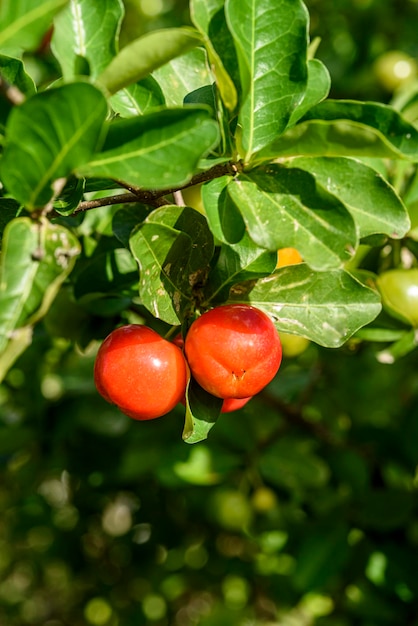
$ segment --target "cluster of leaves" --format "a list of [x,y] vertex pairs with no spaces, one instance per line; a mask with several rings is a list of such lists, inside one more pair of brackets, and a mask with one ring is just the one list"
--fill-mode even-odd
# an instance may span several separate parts
[[[0,372],[2,376],[31,341],[33,325],[45,315],[66,282],[76,303],[88,314],[114,323],[138,317],[169,332],[188,323],[201,311],[224,302],[250,302],[269,314],[281,331],[301,335],[325,347],[338,347],[380,314],[380,297],[373,285],[373,274],[358,269],[358,253],[365,244],[380,254],[384,244],[400,243],[411,232],[409,212],[382,164],[399,162],[406,190],[414,203],[417,191],[418,130],[393,107],[376,103],[327,100],[331,80],[325,66],[314,57],[315,44],[309,45],[309,15],[302,0],[264,0],[254,3],[231,0],[191,0],[190,9],[193,26],[150,31],[118,50],[118,35],[125,8],[121,0],[98,4],[90,0],[42,2],[26,0],[17,7],[11,0],[4,2],[0,15],[0,70],[5,106],[2,110],[3,151],[0,166],[2,189],[0,222],[3,233],[0,272]],[[38,49],[53,20],[51,51],[60,73],[44,85],[37,86],[25,67],[23,52]],[[276,269],[277,248],[297,247],[305,262],[300,265]],[[185,205],[180,190],[202,184],[203,211]],[[404,110],[416,101],[414,92],[397,107]],[[93,338],[92,326],[91,322],[81,343]],[[388,333],[376,331],[373,339],[386,340]],[[413,334],[403,353],[416,346]]]

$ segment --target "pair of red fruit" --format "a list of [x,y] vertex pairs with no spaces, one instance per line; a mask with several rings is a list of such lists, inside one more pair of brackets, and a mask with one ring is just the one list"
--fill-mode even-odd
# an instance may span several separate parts
[[99,348],[94,367],[94,377],[97,390],[109,402],[118,406],[122,412],[135,419],[148,420],[163,416],[169,412],[180,402],[184,402],[187,383],[191,374],[207,392],[224,400],[222,412],[229,412],[240,408],[271,381],[280,367],[282,355],[281,343],[275,326],[265,313],[250,305],[232,304],[217,307],[205,313],[193,322],[184,342],[181,336],[170,342],[148,327],[134,324],[123,326],[111,332]]

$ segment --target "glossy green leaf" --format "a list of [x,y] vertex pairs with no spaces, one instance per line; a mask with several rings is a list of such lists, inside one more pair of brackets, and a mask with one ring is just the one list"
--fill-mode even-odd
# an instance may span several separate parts
[[159,107],[165,104],[165,99],[160,87],[156,80],[150,76],[118,92],[110,97],[109,101],[112,108],[117,114],[124,118],[142,115]]
[[[227,109],[233,111],[237,104],[237,91],[229,71],[230,66],[233,72],[237,64],[235,50],[231,51],[231,40],[227,28],[224,11],[224,0],[191,0],[190,5],[190,9],[192,20],[195,26],[201,34],[207,51],[212,70],[216,78],[216,84],[222,99]],[[229,58],[233,61],[228,63],[228,52]],[[219,41],[221,33],[222,39],[222,43]]]
[[277,261],[277,253],[268,251],[256,245],[246,233],[239,243],[232,245],[222,245],[218,258],[208,277],[207,283],[205,286],[205,298],[209,301],[215,302],[217,301],[222,302],[228,299],[230,289],[235,285],[244,281],[258,279],[269,275],[274,271]]
[[117,40],[120,26],[124,12],[122,0],[102,0],[98,2],[94,0],[70,0],[65,8],[57,17],[54,23],[54,31],[51,43],[53,53],[58,60],[65,80],[71,80],[80,73],[78,68],[81,58],[87,62],[90,77],[96,78],[112,60],[117,50]]
[[357,245],[357,238],[354,221],[345,207],[338,199],[316,184],[314,177],[301,169],[288,169],[274,164],[266,168],[260,168],[234,178],[228,185],[228,192],[240,210],[252,239],[260,246],[275,252],[282,247],[296,247],[305,261],[315,269],[324,270],[341,266],[349,257],[349,250]]
[[30,209],[44,206],[53,196],[52,184],[55,180],[69,176],[80,164],[89,160],[101,140],[103,123],[107,113],[107,104],[101,92],[88,83],[72,83],[42,92],[34,96],[12,111],[9,117],[6,131],[6,145],[1,166],[1,171],[5,186],[14,197]]
[[66,4],[67,0],[21,0],[18,2],[15,0],[3,0],[0,4],[0,50],[9,50],[13,51],[32,50],[39,46],[42,39],[51,24],[52,19],[57,12]]
[[202,277],[201,273],[212,254],[213,242],[203,216],[190,207],[167,206],[152,212],[148,218],[134,230],[130,238],[131,249],[140,268],[140,276],[139,291],[142,303],[156,317],[172,325],[178,325],[182,323],[185,312],[192,304],[192,288]]
[[242,238],[245,231],[245,224],[239,210],[227,192],[228,184],[233,180],[231,176],[224,176],[212,180],[202,186],[201,192],[202,196],[202,200],[211,230],[218,241],[226,243],[238,243]]
[[227,20],[237,50],[242,90],[242,103],[239,115],[239,123],[242,130],[241,140],[246,161],[250,160],[252,155],[269,144],[284,131],[295,108],[303,99],[307,82],[307,33],[308,15],[305,5],[299,0],[226,0],[225,7]]
[[328,157],[308,158],[294,158],[289,162],[289,166],[303,169],[311,173],[322,187],[335,196],[345,205],[355,221],[359,239],[373,234],[383,233],[395,239],[403,237],[409,231],[410,223],[408,213],[402,201],[393,188],[380,174],[360,161],[341,157],[332,158]]
[[25,324],[32,324],[45,314],[63,281],[73,268],[76,258],[80,252],[79,242],[70,231],[63,227],[46,221],[34,222],[27,218],[16,218],[7,225],[4,233],[0,261],[0,351],[6,347],[9,338],[14,329]]
[[160,86],[164,95],[167,106],[182,106],[185,98],[188,94],[192,93],[206,85],[211,85],[213,80],[209,72],[206,54],[202,48],[194,48],[183,54],[174,58],[155,71],[153,72],[153,76]]
[[278,139],[274,141],[257,155],[258,160],[270,160],[278,157],[303,155],[318,156],[351,156],[389,158],[395,159],[404,158],[418,160],[418,130],[401,117],[397,111],[384,104],[326,100],[309,111],[300,123],[287,131]]
[[184,27],[151,31],[124,47],[99,76],[98,81],[112,94],[129,85],[137,82],[172,59],[201,44],[201,38],[197,31],[191,28]]
[[308,81],[306,91],[301,102],[291,115],[288,126],[292,126],[301,118],[314,106],[326,98],[329,92],[331,84],[331,79],[327,68],[319,59],[312,59],[308,61]]
[[184,428],[182,437],[185,442],[191,444],[197,443],[207,438],[209,433],[219,416],[221,411],[223,400],[211,395],[201,388],[195,380],[191,379],[188,385],[186,395],[186,411]]
[[201,157],[205,155],[216,145],[218,138],[218,128],[206,109],[188,107],[183,109],[168,109],[111,124],[103,152],[96,154],[92,160],[76,170],[80,176],[113,178],[148,189],[162,189],[184,184],[190,180]]
[[340,270],[325,272],[315,272],[304,263],[279,269],[272,276],[260,280],[254,286],[250,286],[248,292],[231,296],[231,301],[247,302],[263,310],[273,318],[279,331],[288,332],[304,336],[321,345],[334,348],[343,344],[360,328],[373,321],[381,309],[380,297],[375,291],[363,285],[347,272]]

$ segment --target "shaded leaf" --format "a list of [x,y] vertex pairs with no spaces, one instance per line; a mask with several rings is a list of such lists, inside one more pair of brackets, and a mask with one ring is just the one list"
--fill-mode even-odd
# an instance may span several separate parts
[[6,145],[1,165],[1,171],[5,185],[10,193],[25,206],[31,209],[44,206],[53,196],[52,184],[56,179],[68,177],[78,165],[89,160],[97,147],[102,135],[102,126],[107,113],[107,104],[101,92],[91,85],[79,82],[65,85],[37,94],[12,111],[9,117],[6,132]]
[[155,70],[174,58],[201,44],[201,38],[197,31],[191,28],[184,27],[151,31],[125,46],[100,75],[97,80],[112,94],[127,86],[144,78]]
[[80,73],[78,69],[80,59],[84,59],[88,65],[89,74],[92,78],[96,78],[110,62],[116,54],[118,33],[124,12],[122,0],[102,0],[98,2],[91,0],[70,0],[66,7],[55,19],[53,36],[51,42],[51,47],[54,54],[59,61],[64,79],[71,80]]
[[125,290],[137,285],[138,279],[138,270],[134,259],[129,251],[125,248],[118,248],[95,255],[85,263],[82,269],[78,271],[74,288],[74,294],[77,299],[99,293],[108,293],[116,295],[122,295]]
[[303,540],[299,548],[296,560],[296,567],[293,577],[296,588],[305,591],[322,588],[328,580],[339,572],[349,556],[348,533],[348,528],[345,523],[340,521],[336,523],[323,524],[311,530]]
[[282,247],[293,247],[298,250],[306,262],[314,268],[323,270],[341,266],[350,256],[349,250],[356,246],[357,238],[354,221],[345,207],[338,199],[316,184],[312,175],[300,169],[288,169],[274,164],[264,169],[260,168],[234,178],[228,185],[228,192],[240,210],[251,238],[260,246],[275,252]]
[[[23,63],[20,59],[18,59],[4,55],[0,55],[0,75],[6,82],[15,87],[26,97],[30,97],[36,93],[36,87],[32,79],[25,71]],[[0,122],[5,124],[8,115],[13,105],[4,98],[2,100],[0,114]]]
[[169,109],[146,114],[141,117],[111,123],[103,152],[99,153],[88,163],[78,168],[78,175],[113,178],[148,189],[162,189],[184,184],[190,180],[201,157],[217,144],[218,136],[218,128],[206,109],[188,107],[184,109]]
[[38,46],[50,25],[55,14],[66,4],[67,0],[21,0],[17,3],[16,0],[2,0],[0,10],[0,50],[11,50],[12,52],[26,50],[33,50]]
[[[15,200],[6,198],[0,198],[0,235],[1,237],[6,226],[11,220],[17,216],[20,206]],[[1,244],[0,249],[1,251]]]
[[307,78],[306,58],[307,50],[307,32],[308,14],[305,6],[300,0],[246,0],[242,1],[226,0],[225,7],[227,21],[237,50],[242,90],[242,103],[239,115],[239,123],[242,129],[241,139],[246,161],[250,160],[251,155],[265,147],[284,131],[294,109],[302,100],[306,88]]
[[256,245],[246,233],[239,243],[232,245],[222,245],[216,264],[211,271],[205,286],[205,296],[208,301],[218,301],[222,302],[227,299],[231,288],[237,283],[249,280],[253,280],[270,275],[275,269],[277,261],[277,253],[268,251]]
[[329,469],[322,459],[321,459],[312,452],[304,441],[293,439],[288,437],[277,441],[266,449],[262,455],[259,462],[260,471],[263,477],[274,485],[286,488],[296,492],[308,488],[317,488],[321,487],[327,483],[329,476]]
[[288,126],[292,126],[310,110],[314,106],[326,98],[329,92],[331,84],[331,79],[327,68],[319,59],[312,59],[308,61],[308,81],[306,91],[301,102],[291,115]]
[[224,176],[213,180],[201,186],[202,200],[211,230],[214,235],[220,242],[229,243],[238,243],[242,238],[245,231],[245,224],[238,208],[230,196],[227,192],[228,184],[234,179],[230,176]]
[[404,527],[413,514],[415,499],[412,493],[395,489],[379,489],[368,493],[361,505],[356,507],[356,522],[366,527],[386,532],[396,528]]
[[337,347],[341,345],[360,328],[371,322],[381,310],[380,297],[376,292],[363,285],[347,272],[340,270],[325,272],[315,272],[304,263],[279,269],[271,276],[260,280],[247,293],[237,294],[231,297],[231,301],[248,302],[264,311],[272,317],[279,331],[288,332],[304,336],[321,345],[328,347]]
[[332,158],[328,157],[306,158],[294,158],[288,165],[308,171],[313,175],[320,185],[343,202],[355,221],[359,238],[375,234],[382,233],[396,239],[403,237],[408,231],[410,227],[410,222],[407,210],[391,185],[377,172],[360,161],[341,157]]
[[[193,23],[202,35],[212,70],[216,78],[216,84],[222,99],[227,109],[233,111],[237,104],[237,91],[231,76],[230,67],[233,72],[237,65],[235,50],[231,54],[231,41],[225,18],[224,7],[224,0],[192,0],[190,4],[190,10]],[[232,58],[232,63],[227,60]]]

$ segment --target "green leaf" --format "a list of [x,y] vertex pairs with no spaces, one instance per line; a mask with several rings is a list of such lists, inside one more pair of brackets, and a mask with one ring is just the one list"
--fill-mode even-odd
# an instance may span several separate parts
[[167,106],[173,107],[182,106],[185,98],[189,94],[194,92],[206,85],[211,85],[212,81],[208,68],[207,59],[204,49],[200,48],[195,48],[185,53],[180,55],[166,63],[160,68],[153,72],[153,76],[160,86],[164,95]]
[[304,591],[323,588],[325,583],[339,572],[349,556],[348,527],[343,521],[323,523],[308,530],[307,536],[303,538],[296,557],[296,567],[293,577],[296,588]]
[[[1,237],[6,226],[11,220],[17,216],[20,206],[15,200],[6,198],[0,198],[0,235]],[[0,248],[1,251],[1,245]]]
[[[230,66],[233,72],[237,64],[235,51],[231,55],[230,43],[231,39],[227,29],[224,11],[224,0],[191,0],[190,5],[191,18],[195,26],[202,35],[212,69],[216,78],[216,83],[221,97],[227,109],[233,112],[237,104],[237,91],[229,71]],[[229,58],[233,62],[228,62],[228,52]],[[222,38],[220,42],[220,34]]]
[[112,230],[117,239],[127,248],[129,248],[129,238],[134,228],[144,221],[150,212],[149,208],[138,203],[129,204],[121,205],[121,208],[114,214],[112,221]]
[[278,139],[274,141],[257,155],[257,160],[270,160],[277,157],[305,155],[316,156],[352,156],[389,158],[393,159],[406,158],[413,160],[418,160],[418,130],[401,117],[397,111],[384,104],[326,100],[309,111],[302,122],[287,131]]
[[16,0],[2,0],[0,7],[0,49],[13,52],[25,50],[33,50],[38,46],[50,25],[55,14],[66,4],[67,0],[21,0],[17,3]]
[[308,81],[306,91],[302,101],[291,115],[288,126],[291,127],[313,107],[327,97],[331,86],[331,79],[327,68],[319,59],[312,59],[308,61]]
[[211,118],[207,109],[188,107],[184,109],[169,109],[146,114],[141,117],[111,123],[103,152],[99,153],[88,163],[78,168],[77,172],[80,176],[113,178],[148,189],[163,189],[184,184],[191,179],[201,157],[205,155],[216,145],[218,138],[218,126]]
[[74,286],[74,294],[77,299],[95,294],[114,294],[115,296],[137,285],[138,279],[138,271],[136,263],[130,252],[125,248],[117,248],[92,256],[77,273],[77,277]]
[[359,238],[382,233],[396,239],[403,237],[409,231],[410,222],[407,210],[391,185],[377,172],[360,161],[348,158],[338,157],[332,158],[328,157],[306,158],[294,158],[288,163],[288,167],[296,167],[310,172],[321,186],[340,200],[346,207],[351,214],[355,222]]
[[244,152],[244,160],[249,161],[252,155],[269,144],[284,131],[295,108],[303,99],[307,82],[307,73],[306,60],[308,39],[307,34],[308,15],[305,5],[299,0],[226,0],[225,6],[227,21],[237,49],[243,99],[238,120],[242,130],[241,140]]
[[213,240],[202,215],[190,207],[167,206],[152,212],[148,218],[134,230],[130,238],[131,250],[140,267],[140,279],[139,290],[142,303],[154,316],[172,325],[178,325],[182,323],[186,311],[192,304],[192,288],[201,278],[201,271],[204,271],[213,251]]
[[107,113],[107,104],[101,92],[91,85],[79,82],[65,85],[39,93],[14,109],[10,115],[6,130],[6,144],[1,169],[4,183],[10,193],[29,209],[41,207],[50,201],[53,196],[52,184],[55,180],[69,176],[77,166],[90,159],[102,136],[102,126]]
[[[36,93],[36,87],[31,77],[26,73],[23,62],[19,59],[0,54],[0,73],[3,79],[5,79],[9,84],[18,88],[26,97],[30,97]],[[2,107],[5,105],[2,102]]]
[[360,328],[371,322],[381,310],[380,296],[376,292],[366,287],[345,271],[337,270],[326,272],[314,272],[306,264],[301,264],[278,269],[272,276],[259,280],[247,293],[233,295],[230,301],[247,302],[263,310],[272,317],[279,331],[288,332],[304,336],[325,347],[339,347]]
[[210,431],[216,422],[221,412],[223,400],[210,394],[200,387],[194,379],[190,379],[186,393],[186,411],[184,428],[182,437],[185,442],[191,444],[197,443],[207,438]]
[[409,520],[413,518],[413,512],[415,500],[413,493],[393,488],[388,489],[378,489],[367,493],[367,497],[356,507],[356,522],[367,528],[375,529],[386,532],[395,529],[405,527]]
[[[15,362],[24,351],[31,345],[33,336],[33,330],[32,326],[26,326],[14,330],[9,338],[6,346],[4,350],[0,351],[0,382],[2,382],[7,373]],[[4,441],[2,440],[2,446],[4,445]]]
[[312,175],[300,169],[289,169],[273,164],[267,168],[260,168],[234,178],[228,185],[228,192],[240,210],[251,238],[260,246],[275,252],[282,247],[295,247],[307,263],[315,269],[324,270],[341,266],[349,257],[349,250],[357,245],[357,237],[353,219],[345,207],[338,199],[316,184]]
[[284,437],[267,448],[262,455],[259,462],[260,471],[263,477],[275,485],[297,493],[302,490],[323,487],[329,479],[329,470],[324,461],[312,452],[306,442],[288,437]]
[[124,47],[99,76],[98,81],[112,94],[129,85],[137,82],[172,59],[201,44],[201,38],[197,31],[191,28],[184,27],[151,31]]
[[80,73],[78,68],[81,58],[87,62],[90,77],[96,78],[112,60],[116,53],[117,40],[121,22],[124,14],[124,8],[121,0],[102,0],[98,2],[94,0],[70,0],[66,7],[55,19],[53,36],[51,42],[52,51],[60,64],[63,76],[66,81],[71,80]]
[[234,245],[222,245],[216,264],[212,269],[209,275],[205,288],[205,297],[207,301],[217,301],[222,302],[228,299],[230,289],[236,284],[245,281],[258,279],[269,275],[274,271],[277,261],[277,253],[273,252],[269,252],[255,244],[246,233],[239,243]]
[[11,335],[18,326],[32,324],[45,314],[63,281],[71,271],[80,250],[79,242],[70,231],[63,227],[46,221],[34,222],[27,218],[17,218],[8,223],[4,233],[0,262],[0,351],[4,350]]
[[232,200],[227,191],[228,184],[234,179],[230,176],[225,176],[214,179],[201,187],[202,200],[211,230],[218,241],[226,243],[238,243],[242,238],[245,231],[245,224],[238,208]]
[[122,117],[126,118],[141,115],[160,107],[165,104],[165,99],[160,87],[156,80],[150,76],[118,92],[110,97],[109,101],[114,111]]

